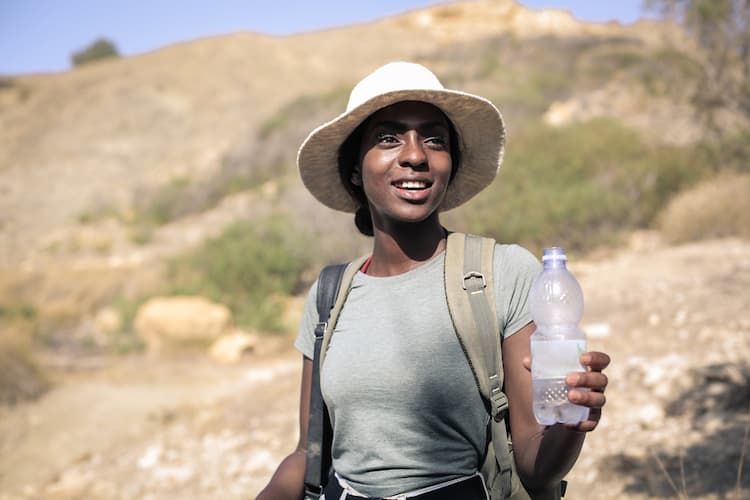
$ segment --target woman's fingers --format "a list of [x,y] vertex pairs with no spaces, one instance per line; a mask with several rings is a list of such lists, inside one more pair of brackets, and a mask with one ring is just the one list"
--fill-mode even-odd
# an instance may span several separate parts
[[611,360],[609,356],[605,353],[600,352],[596,351],[590,351],[582,354],[580,358],[581,364],[585,367],[592,371],[602,371],[609,365]]
[[572,389],[568,393],[568,397],[570,401],[578,405],[585,406],[591,408],[602,408],[606,402],[606,396],[601,392],[587,391]]
[[608,377],[602,372],[610,363],[611,359],[606,353],[592,351],[581,355],[580,362],[588,371],[571,373],[566,376],[566,384],[571,387],[568,394],[570,401],[589,408],[589,416],[587,420],[567,427],[582,432],[590,432],[596,428],[601,417],[602,408],[606,403],[606,397],[604,393],[608,383]]
[[571,387],[577,387],[589,389],[598,392],[604,392],[608,383],[608,378],[604,373],[591,371],[589,372],[577,372],[568,374],[565,380],[566,384]]

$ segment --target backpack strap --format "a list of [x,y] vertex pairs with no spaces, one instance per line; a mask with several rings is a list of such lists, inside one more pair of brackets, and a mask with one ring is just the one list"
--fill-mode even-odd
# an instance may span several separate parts
[[507,431],[504,420],[508,409],[507,397],[502,390],[503,380],[501,341],[494,307],[493,264],[495,243],[493,239],[458,233],[448,235],[445,265],[445,287],[449,309],[459,340],[474,374],[480,392],[490,405],[490,424],[495,458],[500,469],[503,499],[510,496],[513,464],[508,444]]
[[330,426],[320,388],[320,373],[318,361],[320,354],[324,332],[328,322],[330,313],[339,291],[341,281],[347,264],[339,264],[325,267],[321,272],[318,279],[317,294],[317,302],[318,322],[314,331],[315,336],[313,366],[310,396],[305,475],[304,481],[305,487],[305,500],[311,499],[318,499],[322,493],[330,466],[330,454],[329,447],[324,446],[325,442],[330,440]]
[[[318,279],[316,308],[318,313],[318,322],[314,331],[315,336],[309,412],[305,473],[304,480],[305,500],[317,500],[322,494],[329,473],[331,462],[330,452],[332,436],[332,430],[320,387],[320,372],[330,338],[354,276],[366,259],[362,257],[348,265],[340,264],[327,266],[321,272]],[[344,294],[339,292],[345,290]]]
[[348,296],[351,286],[354,277],[368,258],[366,254],[356,259],[349,264],[343,274],[339,287],[340,292],[338,295],[330,312],[330,317],[324,331],[322,342],[319,363],[319,368],[322,369],[323,364],[329,344],[343,306]]

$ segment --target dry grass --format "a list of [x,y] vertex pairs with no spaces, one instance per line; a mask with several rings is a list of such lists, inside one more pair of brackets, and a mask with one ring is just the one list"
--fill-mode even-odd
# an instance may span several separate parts
[[[662,459],[655,453],[651,454],[658,467],[676,496],[680,500],[688,500],[690,497],[686,483],[685,462],[684,450],[680,450],[679,457],[679,478],[680,486],[678,487],[675,480]],[[742,473],[750,435],[750,420],[745,425],[744,435],[740,455],[737,466],[736,479],[733,492],[727,498],[730,500],[742,500],[743,496],[742,477]]]
[[733,236],[750,238],[750,174],[732,173],[724,173],[681,193],[672,200],[660,215],[658,224],[665,238],[672,243],[678,243],[703,239]]
[[37,397],[45,392],[49,386],[49,382],[42,369],[36,362],[33,356],[28,326],[24,320],[14,320],[0,324],[0,404],[14,404]]

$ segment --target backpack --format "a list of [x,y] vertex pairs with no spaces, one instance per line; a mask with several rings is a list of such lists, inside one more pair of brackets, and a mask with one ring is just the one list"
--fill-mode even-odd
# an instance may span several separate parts
[[[493,279],[493,261],[495,240],[461,233],[451,233],[447,240],[444,271],[446,296],[450,315],[460,344],[471,368],[478,389],[488,406],[490,414],[488,434],[491,438],[480,470],[492,500],[559,500],[564,493],[565,485],[564,481],[553,491],[531,496],[524,488],[516,472],[511,442],[505,418],[508,412],[508,401],[503,389],[502,351],[495,310]],[[332,334],[348,294],[352,280],[367,258],[363,256],[348,264],[335,265],[324,268],[318,280],[317,301],[319,320],[315,330],[315,342],[305,478],[305,500],[320,498],[330,467],[330,446],[332,431],[320,390],[319,375]]]

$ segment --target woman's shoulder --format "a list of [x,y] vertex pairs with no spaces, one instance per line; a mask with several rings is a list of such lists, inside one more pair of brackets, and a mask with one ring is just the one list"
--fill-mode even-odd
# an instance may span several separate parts
[[526,248],[518,244],[512,243],[506,243],[496,242],[495,247],[495,260],[508,261],[511,263],[527,264],[540,264],[539,260],[535,257],[533,253]]
[[538,275],[542,268],[539,260],[529,250],[522,246],[517,244],[511,244],[497,243],[495,247],[494,260],[494,273],[495,278],[504,281],[512,277],[514,282],[518,280],[525,281],[532,280]]
[[495,255],[506,259],[510,259],[516,261],[531,261],[538,262],[538,260],[531,251],[521,245],[513,243],[506,243],[496,242],[495,247]]

